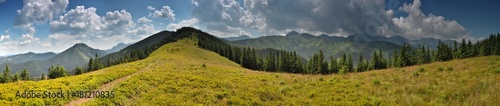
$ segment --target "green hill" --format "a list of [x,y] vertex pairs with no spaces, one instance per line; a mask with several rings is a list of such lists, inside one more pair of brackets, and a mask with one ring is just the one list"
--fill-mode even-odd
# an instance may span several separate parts
[[[222,105],[348,105],[389,105],[393,104],[406,105],[492,105],[500,103],[499,99],[500,95],[497,91],[500,86],[500,56],[482,57],[433,63],[425,65],[400,68],[395,68],[337,75],[309,75],[282,73],[273,73],[250,70],[243,68],[237,64],[213,52],[198,48],[196,38],[186,38],[176,42],[165,44],[145,59],[129,63],[122,64],[80,75],[40,81],[20,81],[12,83],[0,84],[0,104],[13,105],[54,105],[71,103],[89,105],[207,105],[211,104]],[[63,91],[90,90],[103,90],[114,91],[115,97],[111,98],[104,98],[88,99],[83,102],[73,102],[82,100],[78,98],[54,99],[50,98],[40,99],[15,98],[16,91],[33,90]]]
[[396,44],[386,42],[378,41],[364,42],[360,42],[339,37],[320,36],[316,36],[305,33],[299,34],[296,32],[291,32],[285,36],[267,36],[251,39],[235,41],[230,42],[233,44],[240,45],[249,46],[257,48],[266,48],[281,49],[289,51],[297,51],[300,56],[306,59],[312,58],[314,53],[316,53],[321,49],[326,55],[327,53],[329,58],[331,53],[335,58],[341,57],[342,53],[350,54],[354,57],[353,60],[358,60],[359,53],[363,53],[363,57],[367,58],[371,58],[374,51],[381,49],[387,56],[391,56],[394,50],[402,47]]
[[101,56],[108,54],[105,51],[97,49],[94,49],[85,44],[81,43],[79,43],[54,56],[49,59],[43,60],[35,60],[29,61],[22,63],[6,63],[0,64],[0,69],[4,70],[6,65],[8,65],[11,71],[10,75],[11,74],[14,75],[17,71],[17,73],[21,73],[22,69],[25,68],[29,71],[31,76],[34,77],[39,78],[42,73],[47,74],[47,70],[52,66],[58,65],[63,65],[67,71],[71,73],[69,74],[73,74],[73,69],[77,66],[83,67],[86,66],[89,59],[93,57],[97,54]]
[[51,52],[41,53],[37,53],[30,52],[22,54],[21,54],[10,56],[4,57],[0,57],[0,64],[5,63],[21,63],[33,60],[45,60],[50,58],[56,55],[55,53]]

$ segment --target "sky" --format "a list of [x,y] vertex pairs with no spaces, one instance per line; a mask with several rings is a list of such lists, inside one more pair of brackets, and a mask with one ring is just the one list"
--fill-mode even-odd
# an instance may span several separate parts
[[0,56],[4,56],[29,52],[41,53],[46,52],[54,52],[59,53],[77,43],[85,43],[91,47],[104,50],[111,48],[119,43],[134,43],[148,36],[163,30],[173,31],[184,26],[188,26],[200,29],[218,37],[233,37],[241,35],[247,35],[254,37],[273,35],[284,35],[292,30],[301,33],[310,33],[314,35],[326,34],[332,36],[346,36],[356,34],[364,34],[376,36],[390,36],[397,35],[412,39],[429,38],[459,40],[464,39],[476,40],[483,39],[492,33],[500,32],[500,14],[498,14],[500,1],[494,0],[389,0],[70,0],[0,0]]

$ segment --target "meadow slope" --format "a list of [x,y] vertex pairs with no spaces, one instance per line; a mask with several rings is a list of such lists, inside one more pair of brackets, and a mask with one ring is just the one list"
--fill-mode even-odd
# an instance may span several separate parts
[[66,104],[79,98],[61,99],[29,99],[15,98],[16,91],[29,90],[85,90],[96,89],[116,79],[131,75],[142,69],[148,69],[116,84],[108,89],[116,92],[114,98],[98,98],[90,100],[82,105],[201,105],[215,104],[220,105],[332,105],[336,104],[343,105],[386,105],[390,104],[409,105],[487,105],[500,104],[500,82],[500,56],[493,56],[441,62],[417,66],[379,70],[341,75],[309,75],[282,73],[276,73],[248,70],[213,52],[198,48],[195,38],[189,38],[166,44],[151,54],[148,58],[130,63],[123,64],[76,76],[40,81],[19,81],[14,83],[0,84],[0,104],[15,105],[31,104],[38,105],[46,104],[53,105]]
[[342,75],[310,75],[262,72],[245,69],[213,52],[201,49],[195,45],[196,39],[185,39],[180,41],[165,45],[153,53],[148,59],[158,59],[156,67],[135,76],[112,88],[118,97],[110,99],[95,99],[87,103],[87,105],[101,105],[105,104],[124,105],[151,105],[156,104],[167,105],[197,105],[202,104],[243,105],[330,105],[334,104],[351,105],[376,105],[380,104],[423,105],[469,105],[500,104],[498,91],[500,87],[500,66],[500,56],[482,57],[401,68],[397,68]]

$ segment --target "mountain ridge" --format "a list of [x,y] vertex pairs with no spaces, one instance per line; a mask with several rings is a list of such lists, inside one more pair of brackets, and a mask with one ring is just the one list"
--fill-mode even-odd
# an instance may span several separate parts
[[89,46],[83,43],[78,43],[56,55],[48,59],[44,60],[33,60],[21,63],[6,63],[0,64],[0,69],[5,69],[5,66],[8,65],[11,71],[10,75],[11,74],[20,73],[23,68],[27,68],[31,75],[31,77],[37,77],[41,75],[42,73],[46,74],[49,72],[46,72],[49,67],[56,65],[62,65],[71,74],[73,74],[73,69],[77,66],[84,67],[89,60],[89,59],[93,57],[97,54],[97,55],[102,56],[107,54],[105,51],[97,49],[92,48]]

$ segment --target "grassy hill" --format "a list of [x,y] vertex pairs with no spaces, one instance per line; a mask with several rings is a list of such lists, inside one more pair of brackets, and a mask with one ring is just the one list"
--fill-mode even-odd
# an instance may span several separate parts
[[363,57],[368,58],[372,58],[374,51],[381,49],[387,56],[391,56],[394,50],[402,47],[396,44],[380,41],[361,42],[353,40],[346,39],[341,37],[317,36],[311,35],[306,33],[300,34],[296,33],[290,33],[285,36],[266,36],[253,39],[249,39],[234,41],[230,43],[238,45],[249,46],[259,48],[271,48],[280,50],[281,49],[288,51],[296,51],[302,57],[306,59],[312,58],[314,53],[318,53],[319,50],[323,50],[324,55],[325,53],[328,61],[331,53],[336,58],[341,57],[342,53],[351,54],[356,64],[360,54],[358,53],[362,53]]
[[14,96],[16,91],[33,90],[48,90],[52,91],[63,90],[89,90],[97,88],[116,79],[128,76],[141,70],[147,69],[109,88],[115,92],[116,98],[99,98],[88,101],[83,105],[101,105],[105,104],[114,105],[192,105],[207,104],[230,105],[332,105],[336,104],[349,105],[375,105],[379,104],[386,105],[390,104],[409,105],[489,105],[500,104],[498,88],[500,88],[500,56],[493,56],[441,62],[418,66],[377,70],[360,73],[353,73],[342,75],[309,75],[282,73],[271,73],[244,69],[237,64],[212,52],[198,48],[195,44],[197,38],[191,38],[164,45],[145,59],[129,63],[118,65],[81,75],[41,81],[22,81],[0,85],[0,104],[13,105],[47,104],[52,105],[65,104],[78,98],[62,99],[19,99]]
[[59,65],[63,65],[67,71],[71,74],[73,74],[74,73],[73,68],[74,70],[77,66],[84,67],[86,66],[90,58],[94,58],[96,53],[100,56],[102,56],[107,54],[105,51],[97,49],[92,48],[87,45],[82,43],[78,43],[62,52],[48,59],[42,60],[33,60],[22,63],[6,63],[0,64],[0,69],[5,69],[5,66],[8,65],[11,71],[10,73],[12,77],[15,73],[21,73],[22,69],[25,68],[30,72],[31,77],[35,77],[38,78],[40,77],[42,73],[47,74],[48,74],[48,69],[52,66]]

